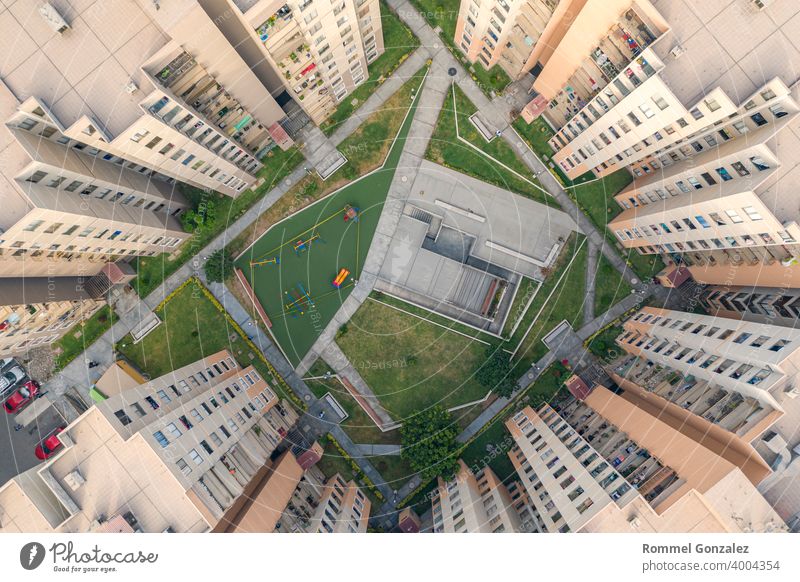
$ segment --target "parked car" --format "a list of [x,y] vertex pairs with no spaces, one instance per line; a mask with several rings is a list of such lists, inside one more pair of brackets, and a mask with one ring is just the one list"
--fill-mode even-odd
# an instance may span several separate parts
[[13,414],[18,412],[34,400],[39,390],[39,384],[33,380],[29,380],[23,384],[13,393],[7,399],[4,404],[4,408],[8,414]]
[[14,366],[4,372],[0,378],[0,398],[4,398],[8,393],[12,391],[15,386],[27,376],[21,366]]
[[66,427],[62,426],[55,429],[38,444],[35,449],[35,454],[38,459],[45,460],[54,455],[63,445],[58,436]]

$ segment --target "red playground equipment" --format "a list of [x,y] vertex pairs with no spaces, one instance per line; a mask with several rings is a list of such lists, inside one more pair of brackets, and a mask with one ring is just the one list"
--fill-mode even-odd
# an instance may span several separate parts
[[340,289],[343,284],[351,272],[345,268],[342,268],[336,277],[332,282],[334,288]]
[[351,221],[354,222],[358,222],[359,212],[360,212],[359,208],[355,207],[355,208],[350,205],[346,205],[344,211],[345,209],[344,216],[344,221],[347,222]]

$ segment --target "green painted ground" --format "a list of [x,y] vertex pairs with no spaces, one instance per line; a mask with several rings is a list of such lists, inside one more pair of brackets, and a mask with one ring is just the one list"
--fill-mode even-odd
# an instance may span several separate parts
[[[337,192],[271,228],[237,260],[236,265],[245,275],[272,323],[271,332],[289,360],[296,365],[308,351],[350,293],[361,271],[404,145],[419,100],[415,99],[382,168],[346,186]],[[309,293],[313,305],[303,300],[302,311],[285,307],[299,295],[299,284]],[[310,239],[314,234],[319,236],[305,253],[296,254],[293,248],[295,241]],[[331,283],[341,268],[347,268],[351,274],[341,289],[335,289]],[[360,216],[357,222],[344,222],[343,217],[345,205],[360,208]],[[249,263],[278,256],[280,264],[268,264],[251,267]]]

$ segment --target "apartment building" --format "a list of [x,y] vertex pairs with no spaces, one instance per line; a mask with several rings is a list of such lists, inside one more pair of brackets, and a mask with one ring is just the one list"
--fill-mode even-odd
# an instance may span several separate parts
[[463,0],[460,5],[454,41],[471,63],[478,63],[488,70],[498,64],[512,78],[517,79],[533,68],[538,61],[537,47],[546,45],[554,24],[558,22],[564,10],[571,4],[568,0]]
[[0,218],[0,276],[94,276],[107,261],[173,251],[187,236],[176,217],[188,206],[175,187],[177,181],[235,197],[255,181],[264,154],[273,147],[288,147],[291,143],[279,123],[286,115],[216,26],[212,3],[178,0],[160,3],[140,0],[113,3],[62,1],[48,2],[15,2],[0,7],[0,31],[7,42],[0,71],[0,152],[0,194],[5,210]]
[[92,315],[105,304],[104,297],[93,297],[85,288],[86,279],[78,277],[39,278],[33,277],[24,279],[0,278],[0,357],[15,355],[25,350],[54,342],[58,339],[70,328]]
[[539,530],[543,532],[715,532],[786,531],[786,525],[761,496],[741,469],[703,446],[699,446],[692,438],[626,398],[624,389],[617,387],[614,391],[596,385],[584,401],[571,397],[552,406],[545,404],[535,410],[528,406],[505,423],[517,445],[509,454],[529,495]]
[[367,529],[371,503],[354,481],[346,481],[337,473],[325,482],[325,486],[314,513],[305,531],[313,533],[365,533]]
[[528,521],[530,517],[523,500],[514,497],[489,466],[484,468],[476,474],[465,464],[463,460],[459,459],[459,470],[453,480],[446,482],[440,477],[432,502],[433,533],[507,533],[526,531],[523,525],[523,517]]
[[795,398],[798,392],[794,387],[800,360],[800,331],[787,327],[705,315],[645,307],[624,324],[624,332],[616,340],[617,345],[627,352],[699,380],[703,380],[730,393],[738,393],[741,397],[753,399],[766,408],[781,410],[781,402],[786,398]]
[[18,476],[0,488],[0,532],[84,532],[101,530],[115,516],[125,516],[125,521],[141,531],[203,532],[214,527],[245,491],[249,483],[263,467],[297,417],[290,407],[279,403],[267,380],[261,377],[252,366],[242,368],[226,350],[140,385],[128,379],[102,382],[105,398],[57,434],[64,447],[47,461]]
[[265,81],[269,85],[277,85],[272,94],[285,91],[316,125],[324,121],[351,92],[368,78],[368,66],[384,52],[383,38],[379,0],[227,0],[243,26],[237,47],[252,43],[259,53],[248,61],[254,65],[263,61],[271,72],[264,70],[262,78],[277,76],[277,81]]
[[[278,455],[255,487],[251,488],[247,500],[224,520],[219,523],[215,531],[239,533],[366,533],[371,504],[353,480],[346,482],[338,473],[327,479],[315,463],[303,463],[304,454],[288,448]],[[313,447],[321,448],[316,442]]]
[[735,139],[760,126],[769,125],[797,111],[796,97],[788,88],[794,86],[798,76],[792,65],[800,55],[791,40],[799,33],[792,2],[759,3],[748,0],[714,0],[701,5],[683,0],[585,0],[564,3],[566,10],[557,10],[546,43],[538,51],[533,88],[538,96],[522,112],[528,122],[541,115],[557,132],[550,142],[556,152],[553,159],[571,179],[591,170],[600,176],[629,165],[636,176],[648,175],[705,149],[717,147],[715,143]]
[[624,211],[608,224],[622,245],[644,254],[660,254],[688,267],[695,280],[711,284],[798,286],[800,282],[792,267],[800,253],[797,241],[800,234],[797,219],[798,200],[795,193],[800,182],[800,174],[793,160],[800,158],[800,138],[789,126],[795,118],[782,111],[782,118],[771,125],[749,130],[746,142],[734,140],[718,143],[714,136],[706,136],[715,149],[708,149],[636,181],[615,197]]

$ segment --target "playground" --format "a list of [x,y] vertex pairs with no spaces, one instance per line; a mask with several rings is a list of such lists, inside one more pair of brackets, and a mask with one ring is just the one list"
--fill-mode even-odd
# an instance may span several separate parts
[[387,156],[383,166],[273,226],[235,260],[237,276],[253,302],[256,310],[289,361],[295,366],[299,363],[351,292],[361,272],[402,152],[404,140],[410,128],[418,101],[415,97]]

